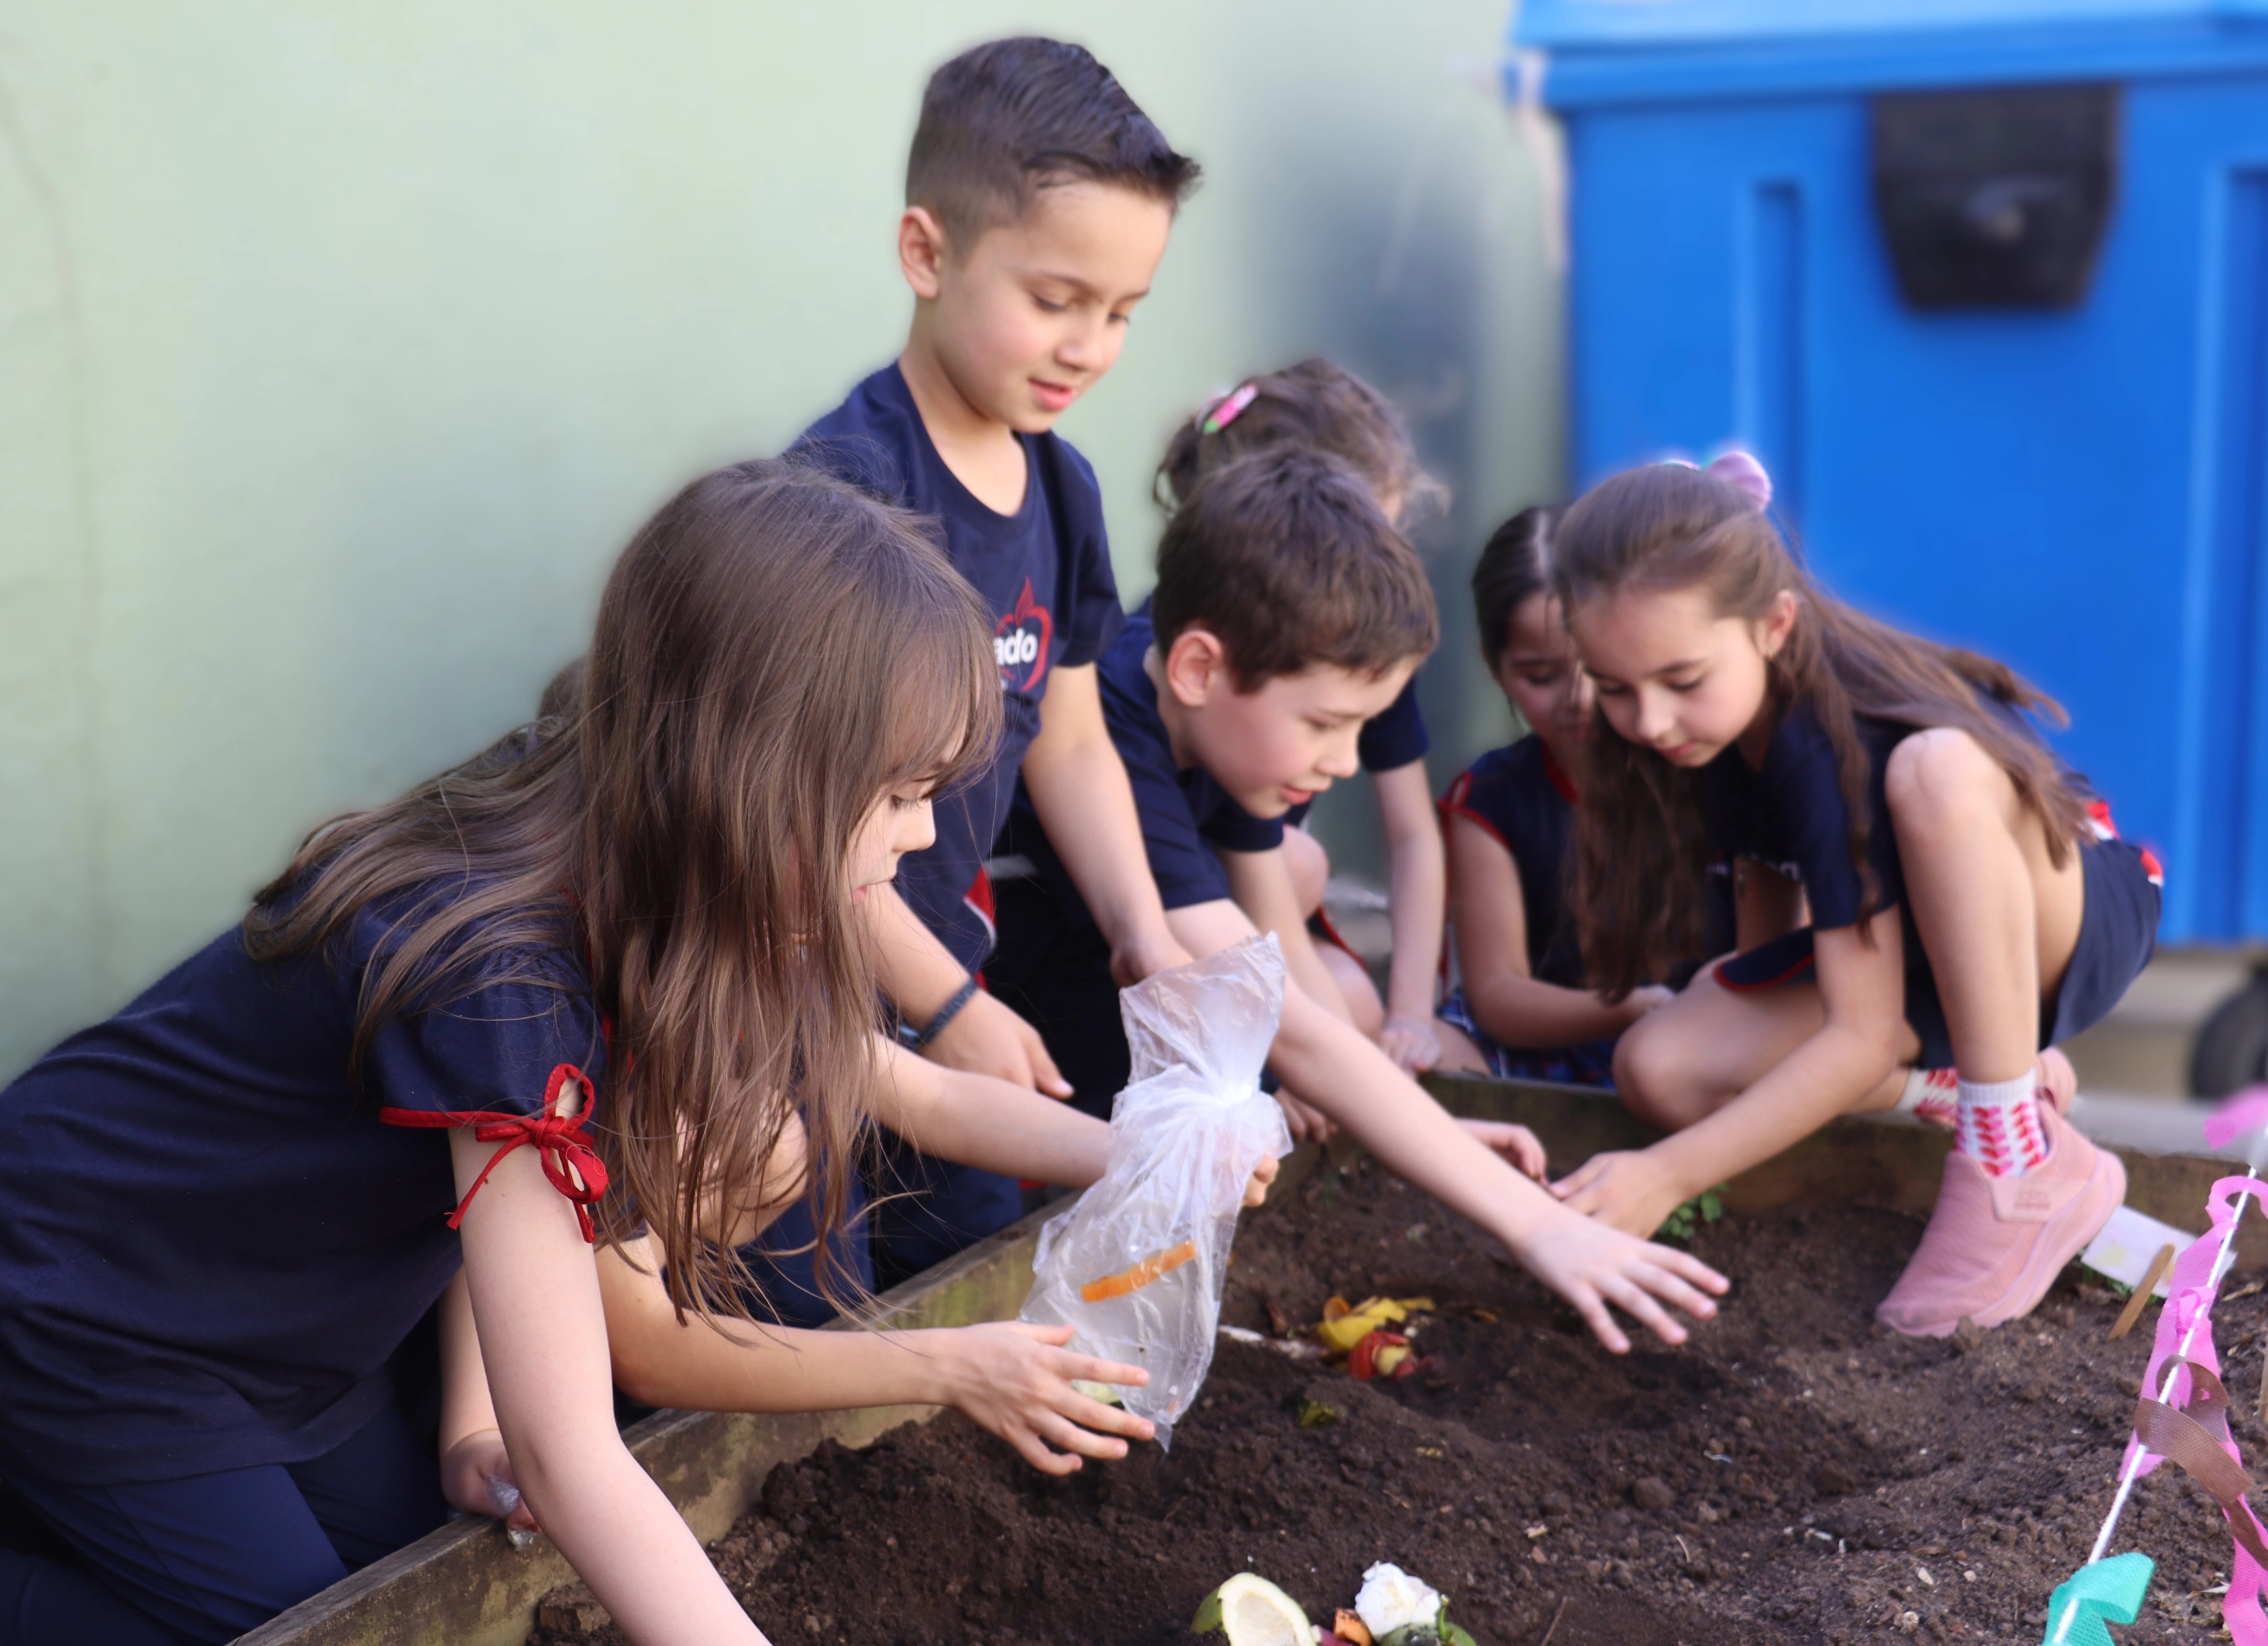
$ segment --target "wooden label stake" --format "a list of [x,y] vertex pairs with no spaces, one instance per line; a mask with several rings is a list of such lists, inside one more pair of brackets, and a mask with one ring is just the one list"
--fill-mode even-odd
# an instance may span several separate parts
[[2162,1246],[2154,1259],[2142,1282],[2137,1286],[2109,1334],[2111,1341],[2122,1339],[2131,1332],[2154,1293],[2155,1288],[2176,1257],[2176,1246],[2170,1243]]

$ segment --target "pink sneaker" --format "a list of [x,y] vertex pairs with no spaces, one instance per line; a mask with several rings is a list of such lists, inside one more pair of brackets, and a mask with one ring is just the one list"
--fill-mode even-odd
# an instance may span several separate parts
[[2022,1178],[1991,1178],[1977,1162],[1956,1151],[1946,1159],[1939,1201],[1918,1249],[1875,1318],[1909,1336],[1948,1337],[1964,1316],[1989,1327],[2029,1313],[2064,1268],[2098,1233],[2124,1197],[2125,1172],[2115,1154],[2095,1147],[2051,1105],[2041,1106],[2041,1122],[2049,1150],[2044,1164]]

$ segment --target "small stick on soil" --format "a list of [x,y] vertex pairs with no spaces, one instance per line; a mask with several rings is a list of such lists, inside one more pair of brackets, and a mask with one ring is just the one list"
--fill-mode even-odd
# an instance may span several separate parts
[[2122,1339],[2131,1332],[2154,1292],[2155,1288],[2175,1259],[2176,1247],[2169,1242],[2161,1247],[2141,1282],[2135,1289],[2109,1334],[2111,1341]]
[[1548,1646],[1569,1603],[1571,1597],[1563,1596],[1547,1629],[1538,1642],[1538,1646]]
[[2262,1422],[2268,1425],[2268,1359],[2264,1359],[2257,1410]]

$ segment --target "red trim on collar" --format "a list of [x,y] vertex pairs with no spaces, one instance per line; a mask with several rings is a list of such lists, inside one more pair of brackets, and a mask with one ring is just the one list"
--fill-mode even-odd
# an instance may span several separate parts
[[1572,780],[1554,758],[1548,744],[1539,738],[1538,745],[1544,769],[1550,782],[1562,798],[1572,805],[1580,804],[1580,791]]
[[[451,1230],[459,1228],[473,1199],[504,1157],[523,1145],[535,1146],[544,1172],[555,1188],[574,1205],[586,1242],[595,1243],[595,1231],[589,1208],[601,1199],[608,1187],[608,1174],[585,1126],[596,1095],[589,1078],[575,1065],[562,1062],[550,1072],[541,1111],[536,1115],[518,1115],[491,1111],[450,1112],[382,1108],[379,1116],[382,1123],[416,1128],[454,1128],[471,1126],[478,1141],[501,1143],[446,1222]],[[586,1099],[578,1113],[567,1117],[557,1111],[562,1092],[571,1084],[579,1087]]]

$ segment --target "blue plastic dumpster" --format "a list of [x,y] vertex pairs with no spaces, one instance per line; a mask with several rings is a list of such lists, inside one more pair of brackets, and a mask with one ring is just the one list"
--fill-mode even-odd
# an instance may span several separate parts
[[[2268,0],[1529,0],[1516,15],[1515,46],[1544,53],[1543,99],[1565,121],[1571,167],[1571,459],[1579,486],[1633,461],[1741,441],[1764,456],[1815,568],[1838,593],[1918,630],[2002,656],[2065,702],[2074,722],[2059,746],[2112,802],[2123,831],[2156,845],[2168,864],[2165,942],[2234,944],[2268,939]],[[2258,1060],[2268,1063],[2268,988],[2251,1010]]]

